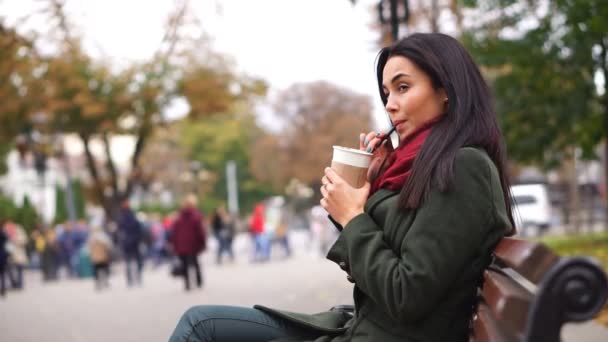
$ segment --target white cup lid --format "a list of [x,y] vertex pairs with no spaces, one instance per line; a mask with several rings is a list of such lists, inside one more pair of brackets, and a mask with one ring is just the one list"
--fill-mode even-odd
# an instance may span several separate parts
[[333,156],[332,160],[343,164],[350,165],[358,167],[365,168],[369,167],[371,159],[372,153],[350,148],[339,146],[333,145]]

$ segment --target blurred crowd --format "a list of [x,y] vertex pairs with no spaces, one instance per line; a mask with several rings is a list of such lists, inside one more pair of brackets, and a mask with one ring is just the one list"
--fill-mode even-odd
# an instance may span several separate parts
[[[116,222],[101,223],[97,220],[81,220],[51,225],[40,224],[27,234],[25,228],[9,220],[0,221],[0,295],[4,296],[7,290],[22,290],[24,286],[24,269],[40,272],[42,282],[54,282],[61,279],[78,278],[93,278],[96,290],[102,290],[110,288],[109,280],[113,264],[120,262],[124,264],[126,286],[143,286],[144,263],[153,269],[168,263],[171,276],[183,278],[185,290],[191,290],[193,280],[199,289],[205,283],[199,256],[207,249],[209,237],[215,240],[214,261],[217,265],[236,260],[233,243],[238,232],[250,235],[249,261],[253,263],[270,262],[272,248],[279,249],[278,258],[289,258],[292,254],[289,236],[290,221],[282,197],[274,197],[257,204],[250,215],[241,220],[221,206],[206,217],[197,207],[197,198],[191,194],[185,198],[179,210],[165,215],[136,213],[126,201],[122,202]],[[327,218],[327,214],[319,205],[311,209],[307,217],[310,239],[309,247],[315,254],[324,255],[338,235]]]

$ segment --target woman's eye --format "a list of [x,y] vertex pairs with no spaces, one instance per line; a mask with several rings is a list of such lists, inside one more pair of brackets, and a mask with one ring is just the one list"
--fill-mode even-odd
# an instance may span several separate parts
[[405,91],[410,88],[409,87],[409,86],[405,84],[401,84],[398,86],[398,90],[401,92]]

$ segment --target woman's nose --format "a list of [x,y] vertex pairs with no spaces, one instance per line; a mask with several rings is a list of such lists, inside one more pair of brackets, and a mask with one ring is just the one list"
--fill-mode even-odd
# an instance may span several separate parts
[[386,111],[391,114],[396,112],[398,108],[396,101],[393,100],[389,97],[385,106]]

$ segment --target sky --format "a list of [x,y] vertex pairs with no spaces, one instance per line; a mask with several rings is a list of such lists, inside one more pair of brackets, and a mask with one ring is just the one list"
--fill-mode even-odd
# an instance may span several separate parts
[[[376,0],[360,0],[353,6],[350,0],[191,0],[191,6],[203,29],[211,36],[213,50],[231,55],[240,71],[265,79],[270,85],[271,95],[297,82],[324,80],[370,96],[375,106],[374,115],[377,122],[383,123],[384,114],[377,93],[374,64],[378,48],[375,43],[376,35],[370,28],[373,14],[369,8]],[[132,61],[145,60],[152,56],[163,36],[163,24],[174,2],[169,0],[67,0],[69,12],[82,32],[85,48],[92,56],[109,59],[117,65],[125,65]],[[4,17],[9,24],[40,7],[39,1],[31,0],[0,0],[0,17]],[[271,116],[266,113],[261,117],[262,124],[272,126]],[[33,20],[31,27],[44,27],[45,22]]]

